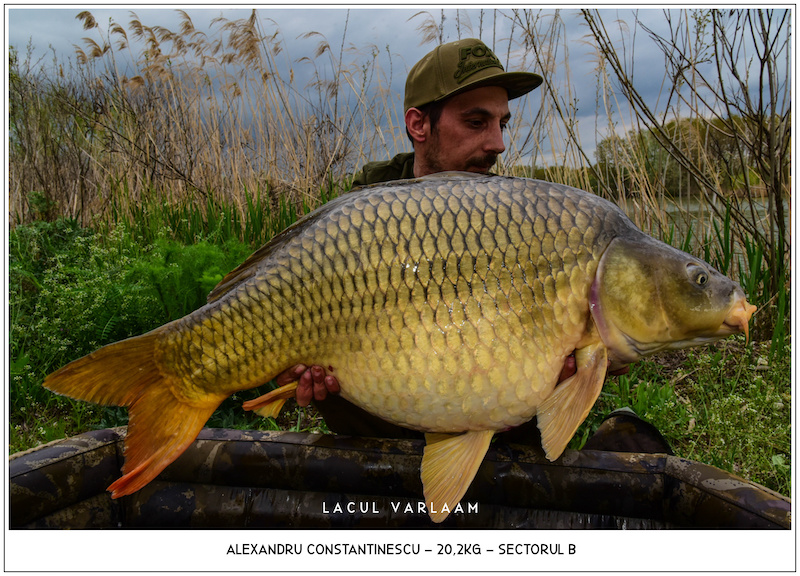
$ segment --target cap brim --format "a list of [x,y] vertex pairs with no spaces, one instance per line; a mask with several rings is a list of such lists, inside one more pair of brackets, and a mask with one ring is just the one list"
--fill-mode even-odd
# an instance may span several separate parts
[[543,78],[537,74],[526,72],[503,72],[465,84],[455,91],[449,93],[433,101],[437,101],[477,88],[487,86],[499,86],[507,89],[509,101],[518,98],[537,88],[543,82]]

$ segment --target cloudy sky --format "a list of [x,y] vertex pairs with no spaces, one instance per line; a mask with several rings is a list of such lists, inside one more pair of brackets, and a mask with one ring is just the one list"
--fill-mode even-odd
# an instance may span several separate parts
[[[498,14],[510,14],[512,10],[474,9],[461,10],[433,8],[340,8],[336,7],[302,8],[277,8],[259,5],[258,14],[266,34],[279,29],[291,59],[295,64],[303,57],[312,58],[320,37],[303,38],[307,32],[316,31],[337,49],[343,42],[358,49],[373,45],[392,55],[381,54],[383,69],[388,70],[391,57],[392,85],[400,109],[406,72],[419,58],[432,49],[435,43],[422,44],[422,36],[418,28],[428,17],[440,22],[444,16],[443,35],[445,41],[457,39],[459,27],[465,36],[481,36],[496,51],[508,70],[526,70],[542,73],[535,64],[514,54],[506,61],[504,53],[507,37],[520,38],[519,28],[513,29],[511,20]],[[567,40],[558,50],[568,49],[567,65],[560,67],[549,76],[564,101],[571,102],[577,107],[576,120],[581,139],[591,158],[595,143],[608,133],[607,123],[598,107],[597,62],[591,46],[584,40],[588,31],[578,9],[568,8],[560,12]],[[636,26],[637,21],[656,31],[666,31],[665,12],[659,7],[624,6],[601,8],[599,12],[620,53],[634,71],[637,89],[654,109],[662,108],[669,82],[664,75],[664,56],[641,28]],[[29,44],[33,46],[33,61],[46,66],[52,61],[52,50],[61,58],[74,58],[74,46],[85,47],[84,36],[100,41],[97,30],[85,31],[76,16],[83,8],[7,6],[7,43],[24,55]],[[212,33],[212,19],[222,15],[228,20],[249,17],[251,9],[210,8],[202,6],[174,6],[162,9],[134,6],[89,7],[102,31],[107,34],[110,20],[127,28],[134,12],[143,24],[176,30],[181,22],[176,8],[186,9],[197,30]],[[512,105],[512,113],[527,123],[538,113],[552,114],[552,110],[544,110],[542,89]],[[623,109],[615,111],[616,131],[623,132],[632,128],[630,113]],[[552,149],[533,151],[540,164],[553,162]],[[554,10],[533,10],[533,15],[545,21],[553,18]],[[293,66],[294,74],[310,73],[311,66]],[[520,155],[524,157],[532,153],[531,145]],[[568,67],[570,80],[564,78]]]

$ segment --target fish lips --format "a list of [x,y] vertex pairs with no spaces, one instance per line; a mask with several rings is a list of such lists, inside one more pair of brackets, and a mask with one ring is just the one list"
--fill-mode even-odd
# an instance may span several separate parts
[[685,348],[712,343],[726,337],[744,332],[746,339],[749,343],[749,321],[757,307],[749,304],[744,296],[737,298],[720,326],[715,332],[703,335],[698,335],[680,340],[643,342],[638,341],[609,323],[603,315],[603,308],[597,299],[596,282],[592,286],[590,293],[590,309],[595,325],[598,330],[600,337],[609,349],[609,358],[612,363],[612,370],[634,362],[645,356],[651,355],[661,351]]
[[756,311],[757,307],[748,303],[744,295],[741,294],[729,311],[717,334],[721,338],[729,335],[743,332],[747,341],[749,342],[749,320]]

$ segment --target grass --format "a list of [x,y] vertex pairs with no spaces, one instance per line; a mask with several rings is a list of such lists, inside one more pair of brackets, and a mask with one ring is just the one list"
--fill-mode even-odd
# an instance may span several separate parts
[[[9,241],[10,381],[10,411],[9,450],[13,452],[95,428],[124,425],[127,421],[126,410],[95,406],[54,395],[41,386],[45,376],[65,364],[111,342],[145,332],[188,313],[204,304],[209,291],[252,252],[253,247],[213,227],[209,230],[207,221],[190,235],[195,241],[188,245],[176,239],[188,230],[163,228],[143,238],[141,227],[120,223],[99,233],[79,226],[75,220],[61,219],[51,223],[41,221],[12,229]],[[227,401],[209,422],[210,426],[261,429],[319,426],[305,411],[295,411],[291,424],[284,419],[279,424],[241,411],[241,402],[269,391],[270,384]],[[269,226],[286,226],[298,216],[290,209],[269,220]]]
[[570,446],[579,449],[612,410],[628,406],[660,431],[678,456],[710,464],[761,484],[783,494],[791,494],[791,414],[790,351],[788,347],[770,361],[770,342],[744,344],[743,336],[736,336],[705,347],[665,353],[634,364],[627,375],[609,378],[589,417],[576,434]]

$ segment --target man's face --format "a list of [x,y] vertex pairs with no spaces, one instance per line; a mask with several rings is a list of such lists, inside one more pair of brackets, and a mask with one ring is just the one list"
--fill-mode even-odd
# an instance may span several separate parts
[[503,87],[490,86],[479,88],[454,96],[445,104],[438,122],[423,146],[417,146],[415,150],[422,174],[417,176],[443,171],[458,170],[487,173],[495,163],[499,154],[504,151],[503,132],[510,117],[507,92]]

